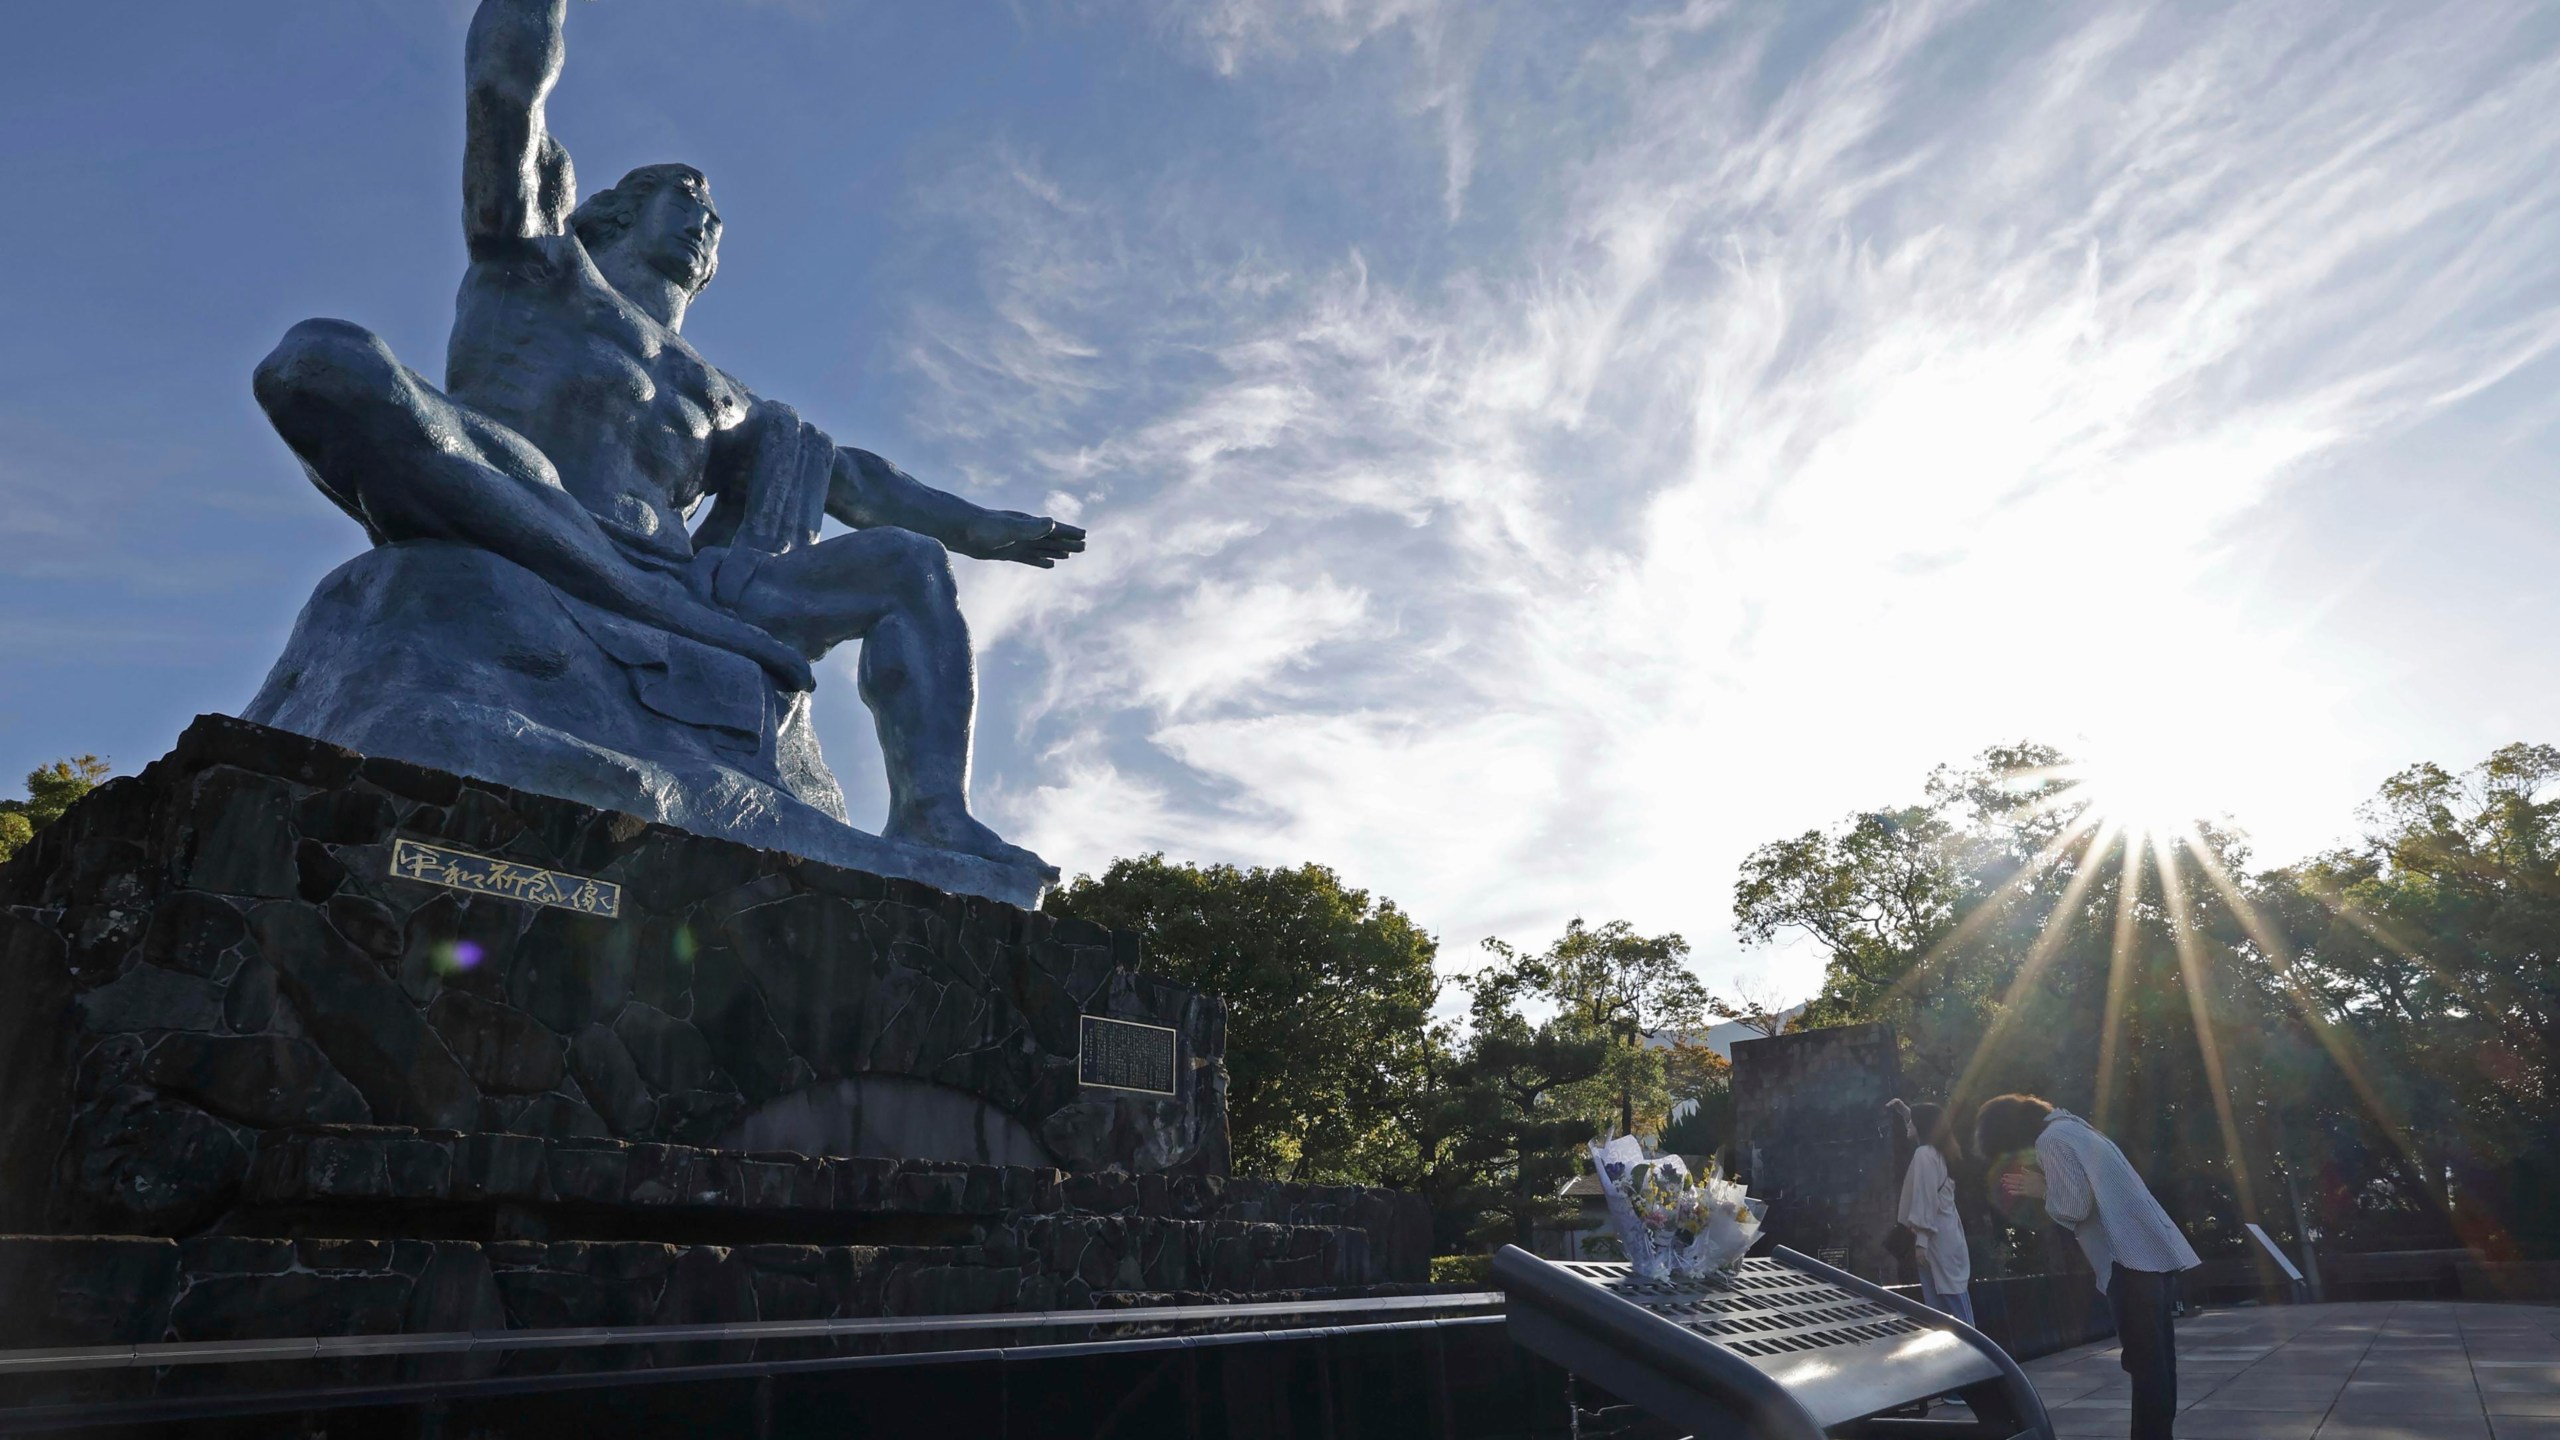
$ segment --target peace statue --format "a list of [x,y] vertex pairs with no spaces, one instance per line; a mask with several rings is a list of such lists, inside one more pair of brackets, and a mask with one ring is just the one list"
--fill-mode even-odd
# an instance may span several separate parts
[[[1031,904],[1055,871],[976,820],[967,807],[976,674],[948,554],[1048,567],[1084,549],[1083,531],[1045,517],[987,509],[921,483],[872,453],[843,446],[706,361],[680,333],[687,310],[715,274],[723,223],[702,173],[684,164],[647,165],[578,203],[570,157],[546,126],[545,103],[563,68],[566,0],[483,0],[468,32],[464,213],[468,251],[441,389],[401,363],[374,333],[340,320],[297,324],[255,372],[255,396],[318,490],[359,523],[375,548],[322,581],[247,718],[389,756],[817,858]],[[882,835],[854,830],[807,723],[813,661],[858,638],[858,691],[874,715],[891,797]],[[826,516],[852,532],[821,539]]]

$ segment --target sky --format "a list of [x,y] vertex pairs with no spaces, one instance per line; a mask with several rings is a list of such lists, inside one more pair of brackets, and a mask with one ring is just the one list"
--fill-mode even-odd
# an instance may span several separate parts
[[[1793,999],[1819,982],[1809,949],[1742,950],[1730,928],[1734,867],[1752,846],[1916,796],[1931,767],[2032,738],[2226,812],[2271,864],[2348,840],[2376,783],[2418,760],[2464,767],[2511,740],[2560,741],[2560,516],[2551,477],[2560,441],[2560,12],[2527,3],[1507,3],[1503,0],[608,1],[571,6],[568,69],[549,112],[589,191],[638,164],[682,159],[708,172],[726,227],[720,273],[686,323],[706,357],[830,432],[979,502],[1074,520],[1092,548],[1059,571],[961,562],[963,601],[981,649],[978,808],[1073,875],[1152,849],[1183,860],[1326,865],[1417,917],[1461,970],[1488,934],[1535,946],[1576,915],[1685,934],[1709,983]],[[13,13],[0,64],[0,147],[13,201],[0,263],[0,776],[79,750],[139,769],[197,713],[244,706],[314,584],[363,540],[303,479],[250,400],[250,367],[299,318],[354,319],[434,377],[458,279],[462,0],[264,0],[253,6],[105,1]],[[823,666],[816,724],[859,824],[877,824],[886,796],[847,650]]]

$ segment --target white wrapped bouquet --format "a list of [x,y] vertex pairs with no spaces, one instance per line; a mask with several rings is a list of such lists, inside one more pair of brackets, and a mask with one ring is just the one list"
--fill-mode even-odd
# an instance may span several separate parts
[[1645,1156],[1642,1143],[1633,1137],[1620,1137],[1605,1144],[1592,1142],[1590,1149],[1613,1225],[1638,1279],[1696,1278],[1733,1269],[1758,1235],[1766,1204],[1748,1196],[1745,1187],[1716,1173],[1693,1179],[1678,1156]]

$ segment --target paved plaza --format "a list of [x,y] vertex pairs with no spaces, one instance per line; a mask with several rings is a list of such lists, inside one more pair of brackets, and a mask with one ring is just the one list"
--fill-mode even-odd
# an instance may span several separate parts
[[[2180,1440],[2560,1440],[2560,1307],[2435,1302],[2377,1302],[2206,1311],[2178,1325]],[[2129,1390],[2115,1343],[2106,1341],[2036,1360],[2023,1366],[2040,1390],[2061,1437],[2123,1437],[2129,1426]]]

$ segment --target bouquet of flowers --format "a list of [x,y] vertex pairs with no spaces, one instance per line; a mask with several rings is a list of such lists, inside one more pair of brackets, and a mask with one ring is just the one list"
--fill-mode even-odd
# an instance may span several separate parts
[[1734,1268],[1757,1237],[1766,1204],[1748,1196],[1744,1186],[1712,1172],[1702,1180],[1692,1178],[1678,1156],[1645,1156],[1641,1141],[1626,1136],[1589,1146],[1614,1227],[1637,1278],[1658,1281],[1672,1275],[1687,1280]]

